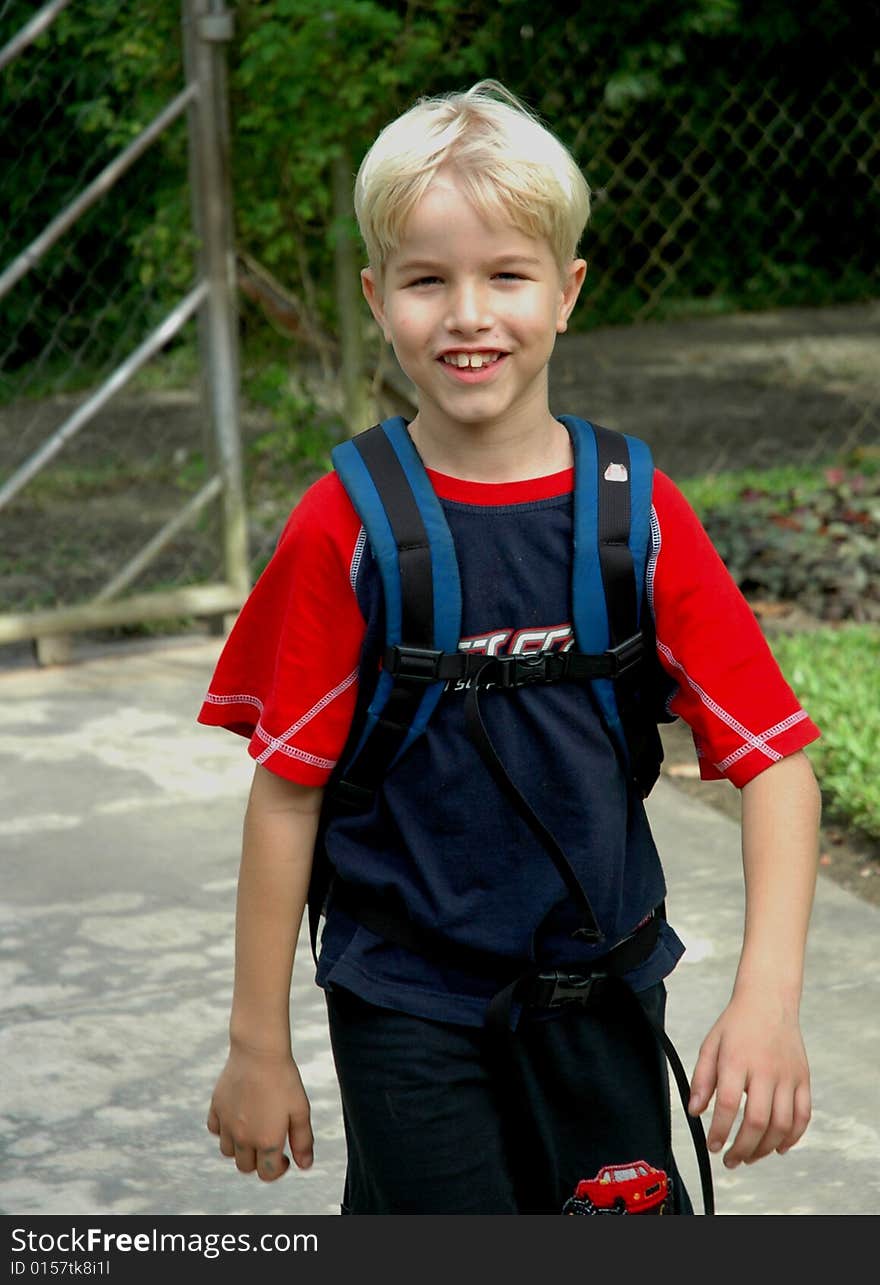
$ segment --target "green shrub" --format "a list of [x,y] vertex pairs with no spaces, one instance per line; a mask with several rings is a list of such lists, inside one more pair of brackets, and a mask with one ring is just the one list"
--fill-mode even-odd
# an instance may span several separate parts
[[271,426],[248,445],[247,457],[251,493],[289,496],[294,479],[310,480],[330,469],[330,450],[343,434],[339,415],[319,406],[313,394],[298,377],[288,361],[269,360],[243,382],[243,391],[252,405],[264,407],[270,414]]
[[805,611],[825,621],[880,621],[880,472],[875,455],[862,452],[837,466],[813,470],[780,468],[766,473],[732,474],[695,480],[686,491],[719,553],[742,592],[751,599],[796,603]]

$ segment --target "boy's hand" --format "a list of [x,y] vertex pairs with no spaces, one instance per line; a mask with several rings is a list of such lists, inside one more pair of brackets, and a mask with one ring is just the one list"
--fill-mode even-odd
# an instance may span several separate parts
[[283,1148],[288,1141],[294,1161],[301,1170],[310,1167],[313,1160],[313,1137],[310,1122],[310,1106],[296,1065],[291,1055],[233,1048],[215,1087],[207,1121],[207,1128],[220,1138],[220,1153],[235,1160],[236,1167],[245,1174],[256,1171],[261,1181],[274,1181],[285,1173],[291,1163]]
[[710,1151],[718,1152],[726,1142],[745,1093],[746,1099],[742,1122],[724,1159],[725,1167],[735,1169],[739,1163],[752,1163],[776,1150],[781,1155],[792,1147],[806,1131],[811,1112],[809,1069],[797,1018],[788,1015],[769,998],[734,997],[702,1043],[692,1081],[689,1111],[694,1116],[704,1112],[714,1092],[715,1103],[707,1140]]

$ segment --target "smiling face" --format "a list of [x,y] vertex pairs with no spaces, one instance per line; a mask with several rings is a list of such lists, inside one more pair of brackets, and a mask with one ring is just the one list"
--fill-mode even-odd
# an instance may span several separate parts
[[362,273],[364,293],[387,341],[392,344],[400,365],[419,391],[419,428],[436,436],[490,431],[499,426],[514,432],[545,425],[549,419],[547,366],[558,334],[564,331],[584,277],[585,263],[574,259],[562,276],[548,244],[509,225],[489,225],[466,197],[452,175],[441,171],[412,211],[397,249],[388,258],[380,286],[371,268]]

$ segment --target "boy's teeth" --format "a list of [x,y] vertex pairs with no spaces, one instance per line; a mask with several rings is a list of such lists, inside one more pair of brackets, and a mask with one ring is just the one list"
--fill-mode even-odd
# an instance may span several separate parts
[[444,361],[462,368],[470,366],[472,368],[479,369],[483,366],[491,363],[498,359],[499,354],[480,354],[454,353],[445,355]]

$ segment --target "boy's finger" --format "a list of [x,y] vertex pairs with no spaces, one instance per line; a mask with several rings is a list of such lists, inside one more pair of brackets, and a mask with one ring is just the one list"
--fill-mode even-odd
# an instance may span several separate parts
[[697,1061],[691,1081],[691,1089],[688,1110],[692,1115],[698,1115],[706,1108],[716,1087],[717,1071],[717,1043],[713,1042],[704,1044]]
[[773,1107],[768,1127],[750,1157],[745,1159],[745,1163],[751,1164],[777,1150],[792,1131],[794,1110],[792,1095],[779,1087],[774,1097]]
[[257,1171],[260,1179],[267,1182],[275,1180],[283,1175],[289,1167],[290,1162],[281,1147],[265,1148],[257,1151]]
[[786,1140],[795,1136],[797,1109],[797,1097],[790,1084],[777,1087],[773,1102],[773,1108],[769,1124],[764,1136],[755,1150],[749,1164],[785,1147]]
[[256,1153],[254,1148],[245,1144],[235,1144],[235,1164],[239,1171],[243,1173],[252,1173],[256,1168]]
[[701,1051],[691,1078],[691,1093],[687,1108],[691,1115],[698,1115],[707,1108],[716,1089],[718,1077],[717,1045]]
[[207,1127],[209,1131],[218,1136],[221,1130],[219,1116],[212,1104],[207,1119]]
[[308,1116],[306,1116],[305,1121],[291,1119],[288,1136],[292,1155],[297,1166],[301,1169],[306,1169],[312,1166],[314,1140]]
[[716,1088],[714,1109],[707,1137],[707,1143],[710,1151],[715,1152],[719,1151],[726,1141],[738,1113],[744,1087],[744,1078],[740,1077],[733,1078],[729,1074],[725,1077],[720,1077]]
[[291,1142],[291,1149],[293,1156],[295,1162],[299,1168],[304,1169],[311,1167],[313,1160],[313,1144],[311,1136],[307,1142]]
[[783,1154],[793,1146],[805,1132],[811,1117],[811,1091],[809,1083],[799,1084],[795,1091],[792,1126],[788,1135],[776,1149],[780,1155]]
[[754,1158],[766,1135],[770,1124],[774,1098],[772,1084],[751,1083],[749,1087],[742,1121],[731,1146],[724,1157],[724,1166],[731,1169]]
[[688,1105],[688,1112],[692,1115],[700,1115],[706,1108],[711,1098],[714,1086],[706,1081],[698,1080],[696,1076],[691,1081],[691,1090]]

